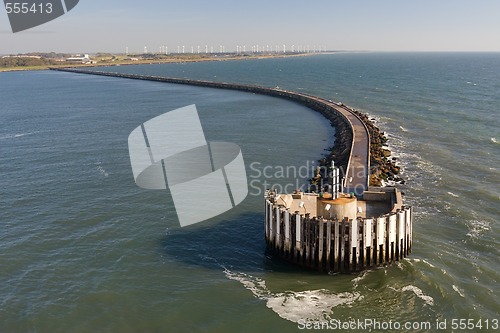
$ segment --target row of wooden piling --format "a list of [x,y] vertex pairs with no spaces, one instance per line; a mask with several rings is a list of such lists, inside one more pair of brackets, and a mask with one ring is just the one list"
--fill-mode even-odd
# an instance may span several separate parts
[[311,217],[307,214],[293,213],[281,206],[276,205],[266,198],[265,221],[265,235],[268,249],[285,260],[313,269],[326,272],[355,272],[401,260],[411,253],[413,211],[411,207],[404,206],[395,212],[375,218],[365,218],[337,220],[329,220],[322,218]]

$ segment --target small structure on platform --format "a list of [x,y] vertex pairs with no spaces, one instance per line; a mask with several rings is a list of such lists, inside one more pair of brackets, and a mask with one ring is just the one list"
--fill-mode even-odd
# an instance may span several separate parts
[[411,207],[403,206],[401,193],[395,188],[370,187],[358,198],[353,193],[347,194],[339,190],[339,176],[338,169],[334,168],[332,175],[332,191],[328,193],[304,193],[297,191],[291,194],[281,194],[270,190],[265,193],[265,235],[268,249],[279,257],[299,265],[326,272],[354,272],[400,260],[411,252],[413,211]]

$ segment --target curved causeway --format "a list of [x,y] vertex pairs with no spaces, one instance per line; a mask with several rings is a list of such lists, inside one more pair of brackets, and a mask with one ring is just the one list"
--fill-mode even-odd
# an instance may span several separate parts
[[370,164],[370,136],[368,130],[362,120],[351,110],[341,103],[336,103],[330,100],[307,94],[289,91],[282,89],[257,86],[199,80],[130,74],[71,68],[50,68],[51,70],[104,76],[171,83],[241,91],[262,94],[292,100],[321,113],[336,127],[338,134],[335,143],[335,162],[344,172],[344,186],[347,191],[351,191],[359,195],[368,189]]

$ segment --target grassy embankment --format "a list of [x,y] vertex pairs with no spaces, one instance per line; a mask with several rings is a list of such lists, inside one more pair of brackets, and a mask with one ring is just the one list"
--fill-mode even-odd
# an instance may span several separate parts
[[[63,60],[71,56],[67,54],[58,54],[52,53],[46,54],[30,53],[32,54],[14,56],[5,58],[0,58],[0,72],[5,71],[40,70],[44,70],[50,67],[86,67],[122,65],[147,64],[163,63],[184,62],[214,61],[231,60],[256,59],[264,58],[281,57],[300,56],[306,54],[275,54],[271,53],[267,54],[235,54],[231,53],[223,54],[173,54],[169,55],[157,54],[126,55],[122,54],[114,54],[100,53],[89,56],[96,63],[92,64],[83,64],[67,62]],[[34,58],[31,56],[38,56],[41,58]]]

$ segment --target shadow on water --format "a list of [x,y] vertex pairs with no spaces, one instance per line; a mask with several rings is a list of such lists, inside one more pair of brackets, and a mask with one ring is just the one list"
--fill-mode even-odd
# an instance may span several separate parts
[[187,265],[200,266],[211,269],[220,270],[225,268],[233,270],[257,272],[262,271],[308,273],[316,274],[315,271],[302,269],[271,255],[266,249],[264,234],[264,216],[260,213],[243,213],[234,218],[228,219],[216,223],[210,221],[183,228],[177,227],[169,230],[160,240],[160,245],[163,252],[173,259]]

